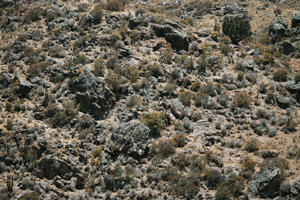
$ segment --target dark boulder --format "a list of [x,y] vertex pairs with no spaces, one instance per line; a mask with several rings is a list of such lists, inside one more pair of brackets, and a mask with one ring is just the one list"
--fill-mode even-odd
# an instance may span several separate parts
[[58,175],[63,178],[67,175],[65,174],[71,173],[75,170],[73,168],[70,164],[63,160],[53,157],[49,156],[45,156],[45,157],[41,159],[41,161],[37,163],[37,166],[38,170],[37,175],[39,178],[43,178],[52,179],[56,176]]
[[273,43],[277,42],[278,41],[282,38],[287,36],[287,32],[288,32],[287,28],[288,24],[286,19],[280,18],[278,20],[271,22],[271,23],[268,28],[269,32],[269,34],[271,37]]
[[282,172],[279,168],[273,167],[271,168],[265,168],[256,174],[256,179],[249,182],[248,184],[248,188],[253,194],[262,198],[273,198],[279,195],[279,189],[281,184],[281,180]]
[[18,96],[21,98],[28,97],[29,94],[32,89],[32,87],[33,87],[31,83],[26,80],[22,78],[19,78],[18,84],[19,82],[18,89],[16,91]]
[[293,28],[296,27],[300,27],[300,11],[295,11],[297,12],[293,13],[292,18],[292,23],[291,27]]
[[283,41],[278,44],[280,51],[286,55],[287,55],[293,52],[294,50],[295,52],[295,49],[293,45],[288,41]]
[[189,39],[186,34],[180,31],[169,25],[165,25],[153,24],[151,27],[151,28],[155,33],[158,37],[164,37],[171,45],[173,49],[180,50],[186,50],[186,52],[189,48]]
[[91,115],[96,119],[104,119],[106,116],[109,110],[113,107],[114,103],[113,96],[105,86],[105,82],[100,79],[96,77],[85,67],[79,66],[71,68],[70,73],[71,79],[70,85],[70,89],[72,93],[76,94],[76,100],[80,105],[80,111],[85,113],[89,113]]
[[139,160],[147,156],[149,150],[149,146],[151,138],[150,133],[150,129],[140,122],[136,120],[133,120],[126,123],[121,124],[116,127],[111,137],[111,142],[112,140],[114,149],[111,149],[111,153],[114,158],[120,154],[121,154],[130,156],[137,160]]

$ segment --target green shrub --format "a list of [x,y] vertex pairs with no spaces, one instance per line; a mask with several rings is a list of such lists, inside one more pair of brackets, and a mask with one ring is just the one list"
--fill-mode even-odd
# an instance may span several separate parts
[[165,127],[165,123],[163,114],[156,112],[155,112],[147,114],[143,119],[142,117],[141,122],[145,124],[146,126],[150,128],[152,136],[158,136],[160,135],[160,131]]
[[280,69],[273,73],[273,80],[280,82],[284,82],[287,81],[288,75],[287,71],[283,69]]
[[238,44],[238,42],[250,36],[251,34],[251,30],[249,17],[244,15],[236,15],[234,16],[230,15],[226,15],[224,19],[223,26],[222,24],[223,33],[231,39],[232,43],[237,44]]
[[166,139],[163,139],[158,142],[152,145],[150,149],[150,154],[151,156],[155,156],[162,159],[166,158],[175,153],[174,143],[170,140]]
[[258,144],[257,141],[258,140],[253,139],[249,140],[249,141],[245,143],[245,150],[249,152],[254,152],[259,150]]
[[245,92],[239,92],[235,94],[233,98],[233,106],[235,107],[244,108],[248,108],[250,106],[251,102],[251,96]]

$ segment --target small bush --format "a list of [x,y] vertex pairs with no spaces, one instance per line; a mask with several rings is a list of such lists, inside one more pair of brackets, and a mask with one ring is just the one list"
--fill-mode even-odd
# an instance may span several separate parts
[[145,124],[148,128],[149,127],[153,136],[158,136],[160,135],[160,131],[165,127],[165,123],[163,114],[156,112],[155,112],[147,114],[143,119],[142,117],[141,122]]
[[19,200],[40,200],[40,195],[36,192],[29,192],[31,193],[27,193],[20,197]]
[[184,92],[180,92],[179,95],[179,99],[182,104],[186,106],[190,106],[192,97],[192,94],[188,91],[182,91]]
[[12,119],[7,119],[5,127],[7,130],[12,130],[14,126],[14,123]]
[[122,0],[108,0],[105,6],[106,9],[110,11],[120,11],[124,9],[124,4],[123,6]]
[[124,74],[132,83],[137,81],[139,78],[140,73],[138,67],[134,66],[126,66],[124,70]]
[[184,147],[187,143],[187,137],[185,135],[181,134],[176,134],[178,135],[175,135],[172,139],[175,147]]
[[193,82],[190,88],[192,91],[197,92],[199,91],[201,87],[201,83],[198,81],[194,82]]
[[127,106],[131,108],[132,107],[136,106],[140,104],[142,99],[141,96],[137,95],[131,95],[128,99],[126,105],[127,103]]
[[172,83],[167,83],[164,88],[164,90],[168,96],[171,96],[174,92],[175,90],[176,92],[176,85]]
[[38,7],[36,7],[31,9],[27,12],[27,13],[24,18],[24,22],[26,23],[35,22],[39,20],[40,20],[40,18],[42,14],[42,9]]
[[98,77],[103,77],[105,73],[105,67],[104,60],[100,58],[98,60],[97,58],[94,62],[94,66],[93,64],[94,68],[94,75]]
[[86,55],[82,54],[78,54],[74,60],[72,61],[76,64],[80,64],[84,65],[87,64],[87,59]]
[[162,139],[164,140],[161,140],[157,143],[153,144],[150,149],[150,155],[155,156],[159,157],[157,158],[162,158],[162,159],[166,158],[175,153],[175,150],[173,142],[167,139]]
[[256,140],[254,139],[253,139],[249,140],[249,141],[245,143],[245,150],[249,152],[254,152],[259,150],[258,144]]
[[100,24],[102,21],[103,13],[102,9],[98,6],[94,8],[90,13],[90,14],[93,18],[94,25],[95,24]]
[[150,70],[151,75],[157,78],[158,77],[162,75],[163,74],[162,69],[159,65],[155,64],[153,65],[151,65],[149,70]]
[[96,147],[93,151],[91,155],[91,160],[93,164],[98,164],[102,158],[103,156],[103,152],[100,147]]
[[70,103],[66,103],[65,105],[64,103],[64,109],[59,109],[55,110],[55,113],[53,117],[51,118],[50,119],[50,125],[55,128],[58,127],[62,127],[69,123],[78,113],[78,109],[74,104]]
[[204,180],[205,180],[208,187],[211,188],[215,188],[221,181],[221,174],[218,170],[210,169],[206,169],[204,173]]
[[251,96],[249,95],[245,92],[239,92],[235,94],[233,98],[233,106],[235,107],[244,108],[248,108],[250,106],[251,102]]
[[255,170],[256,162],[249,157],[247,157],[242,161],[241,165],[242,173],[244,177],[250,179]]
[[229,53],[233,51],[234,50],[230,47],[231,41],[229,37],[223,37],[221,38],[220,39],[220,47],[221,53],[225,55],[226,56],[228,56]]
[[173,56],[173,52],[171,47],[167,47],[167,49],[162,53],[160,57],[160,61],[164,63],[165,64],[172,64]]
[[111,87],[112,91],[117,94],[121,92],[122,86],[122,85],[124,82],[121,76],[117,74],[113,73],[111,73],[107,76],[106,80],[107,84]]
[[281,70],[277,70],[277,71],[273,73],[273,79],[274,81],[283,82],[287,81],[288,75],[287,71],[283,69]]
[[79,12],[83,12],[87,11],[87,10],[89,6],[87,3],[81,3],[79,4],[78,5],[78,10]]
[[244,180],[242,177],[238,176],[232,176],[225,181],[219,186],[215,195],[216,200],[230,200],[232,196],[233,197],[238,197],[242,192],[244,186]]

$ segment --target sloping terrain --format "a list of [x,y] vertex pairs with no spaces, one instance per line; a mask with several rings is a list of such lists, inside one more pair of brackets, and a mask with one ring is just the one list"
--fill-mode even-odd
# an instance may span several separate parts
[[281,199],[300,200],[300,134],[298,125],[300,121],[300,3],[296,0],[277,0],[203,1],[199,0],[173,1],[150,0],[138,1],[115,0],[103,1],[18,1],[0,0],[0,199],[41,199],[45,200],[66,199],[214,199],[218,200],[237,199]]

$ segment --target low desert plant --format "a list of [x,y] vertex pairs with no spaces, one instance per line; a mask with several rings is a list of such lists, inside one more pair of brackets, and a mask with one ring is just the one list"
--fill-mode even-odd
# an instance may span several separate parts
[[178,135],[175,135],[172,139],[175,147],[184,147],[187,143],[187,137],[185,135],[181,134],[176,134]]
[[179,93],[179,99],[182,104],[186,106],[190,106],[192,98],[192,94],[188,91],[183,91]]
[[102,22],[103,12],[102,8],[98,6],[96,6],[90,13],[90,14],[93,18],[93,23],[96,24],[100,24]]
[[153,64],[155,65],[151,65],[149,69],[150,72],[152,76],[156,77],[156,78],[162,75],[163,73],[162,68],[157,64]]
[[94,66],[93,64],[94,68],[94,75],[98,77],[103,77],[105,73],[105,64],[103,59],[99,58],[100,59],[96,59],[94,62]]
[[23,195],[18,199],[20,200],[40,200],[40,195],[36,192],[29,192],[31,193],[27,193]]
[[241,194],[244,187],[244,180],[242,177],[238,176],[231,176],[221,184],[220,185],[217,189],[217,191],[215,195],[215,199],[218,200],[230,200],[232,196],[233,197],[237,197]]
[[124,9],[124,6],[122,0],[108,0],[105,6],[106,9],[110,11],[120,11]]
[[137,66],[129,65],[131,66],[127,66],[125,67],[123,73],[124,71],[124,76],[129,79],[132,83],[137,81],[139,78],[140,74],[139,70]]
[[150,151],[150,155],[155,156],[162,159],[166,158],[175,153],[174,143],[170,140],[166,139],[163,139],[159,141],[151,146]]
[[206,169],[204,173],[204,180],[205,180],[208,187],[211,188],[216,188],[219,183],[220,183],[222,178],[221,174],[218,170],[212,169]]
[[150,128],[152,136],[158,136],[160,135],[160,131],[165,127],[165,123],[163,114],[156,112],[151,112],[153,113],[148,113],[146,116],[141,119],[141,122],[145,124],[146,126]]
[[234,107],[244,108],[248,108],[250,106],[251,102],[251,96],[245,92],[239,92],[234,95],[233,100],[232,102]]
[[259,149],[258,145],[257,140],[253,139],[250,140],[245,143],[245,150],[249,152],[254,152],[259,150]]

